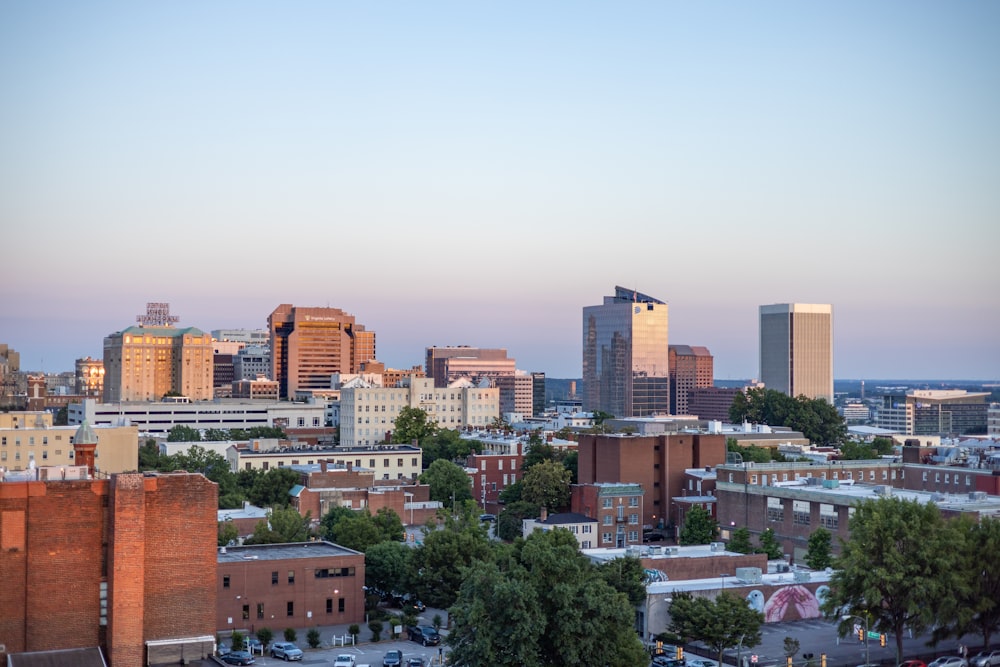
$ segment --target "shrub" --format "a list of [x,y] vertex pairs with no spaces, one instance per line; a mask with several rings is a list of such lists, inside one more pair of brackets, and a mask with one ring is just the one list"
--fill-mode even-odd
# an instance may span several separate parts
[[256,631],[256,636],[263,646],[266,647],[270,644],[274,637],[272,630],[266,627],[263,627]]
[[295,628],[286,628],[283,633],[285,641],[290,642],[295,642],[297,638],[297,634]]
[[311,648],[315,649],[319,647],[321,643],[320,631],[316,628],[311,628],[307,633],[307,642],[310,647]]
[[373,620],[368,623],[369,628],[372,633],[372,641],[375,642],[381,641],[380,640],[381,633],[384,627],[382,622],[377,620]]

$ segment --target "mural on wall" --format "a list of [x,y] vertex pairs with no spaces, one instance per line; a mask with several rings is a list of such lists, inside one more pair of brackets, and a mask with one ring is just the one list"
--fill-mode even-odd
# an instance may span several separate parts
[[661,570],[646,568],[644,571],[644,577],[645,583],[663,582],[668,581],[668,577],[666,573]]
[[784,620],[791,608],[796,611],[799,619],[821,618],[820,606],[829,592],[829,587],[820,585],[815,594],[803,585],[794,585],[780,588],[765,601],[765,596],[760,590],[755,589],[748,594],[746,599],[750,607],[764,614],[766,624]]

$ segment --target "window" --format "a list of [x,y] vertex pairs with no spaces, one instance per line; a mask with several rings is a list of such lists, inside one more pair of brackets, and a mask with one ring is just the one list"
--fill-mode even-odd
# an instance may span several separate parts
[[502,459],[499,459],[498,462],[498,470],[503,470],[503,463],[504,463]]
[[223,578],[223,585],[224,589],[226,589],[230,588],[230,576],[228,575],[224,575]]
[[825,528],[832,530],[837,530],[839,525],[839,519],[835,505],[820,503],[820,525]]
[[271,577],[271,581],[272,585],[274,585],[278,584],[278,571],[272,571]]
[[603,517],[603,525],[608,526],[613,524],[613,516],[609,514],[608,514]]
[[250,606],[248,605],[243,605],[242,608],[242,617],[244,620],[248,620],[250,616]]
[[602,543],[610,543],[612,540],[612,534],[609,532],[602,534]]
[[328,614],[332,614],[333,612],[333,599],[331,598],[327,598],[326,601],[326,613]]
[[390,464],[390,460],[389,458],[385,458],[383,462],[383,466],[384,468],[388,468]]
[[784,521],[783,503],[780,498],[772,497],[767,497],[767,520],[770,522],[780,522]]
[[404,465],[403,461],[405,460],[402,458],[398,458],[397,461],[397,467],[401,468]]
[[288,601],[287,604],[287,616],[290,617],[294,616],[294,602],[292,601]]
[[345,606],[345,598],[341,597],[342,598],[338,598],[338,611],[341,613],[345,612],[346,607]]
[[373,458],[371,459],[369,459],[369,468],[374,468],[375,466],[375,459]]
[[609,509],[613,507],[612,499],[610,498],[605,498],[603,501],[603,506],[605,509]]
[[638,507],[638,497],[631,497],[629,500],[629,507]]
[[264,619],[264,603],[257,603],[257,618],[260,619]]
[[797,501],[793,501],[793,523],[797,525],[810,525],[810,503],[807,501]]
[[412,459],[411,457],[411,465],[412,467],[416,467],[418,465],[416,456],[415,458],[414,456]]
[[629,524],[632,525],[637,525],[638,523],[638,514],[630,514],[629,517]]
[[754,474],[750,476],[750,484],[752,484],[756,485],[758,481],[757,475],[755,474]]
[[294,570],[289,570],[288,573],[288,583],[290,584],[294,584],[295,580],[295,574]]

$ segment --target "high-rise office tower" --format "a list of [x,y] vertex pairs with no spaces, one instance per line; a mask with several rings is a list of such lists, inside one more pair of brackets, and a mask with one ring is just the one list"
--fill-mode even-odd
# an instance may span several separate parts
[[828,304],[774,304],[760,306],[760,378],[766,388],[780,391],[794,397],[804,395],[809,398],[823,398],[833,404],[833,339],[832,306]]
[[701,346],[677,345],[669,345],[670,391],[670,413],[676,415],[684,415],[691,414],[689,407],[689,393],[695,389],[707,388],[714,386],[714,359],[707,347]]
[[598,410],[620,417],[638,417],[669,413],[668,309],[666,302],[616,285],[614,296],[605,296],[602,305],[583,307],[583,359],[584,409],[590,411]]
[[159,401],[168,393],[178,394],[194,400],[211,400],[213,396],[213,351],[211,335],[194,327],[174,328],[178,318],[170,314],[168,303],[147,303],[147,313],[136,318],[140,326],[133,326],[105,337],[103,364],[105,371],[103,393],[105,403],[124,401]]
[[361,363],[375,359],[375,332],[366,331],[364,327],[355,323],[355,317],[339,309],[326,307],[298,307],[283,303],[275,309],[268,318],[271,353],[271,379],[279,382],[279,393],[282,398],[293,397],[298,390],[327,389],[331,388],[331,376],[335,373],[357,373]]

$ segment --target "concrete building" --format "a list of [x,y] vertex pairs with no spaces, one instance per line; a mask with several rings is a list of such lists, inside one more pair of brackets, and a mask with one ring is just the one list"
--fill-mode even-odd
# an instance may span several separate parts
[[603,435],[581,434],[579,438],[578,461],[578,483],[583,484],[606,483],[638,483],[644,492],[640,528],[674,524],[677,520],[676,509],[672,505],[672,497],[681,495],[686,469],[716,466],[725,461],[726,455],[725,435],[697,434],[682,433],[656,436]]
[[741,388],[713,387],[692,388],[688,394],[688,412],[702,420],[729,421],[729,410],[736,396],[746,390]]
[[[138,430],[136,426],[101,426],[91,427],[88,423],[78,426],[51,426],[51,417],[45,419],[38,417],[18,420],[17,413],[13,413],[4,420],[0,420],[0,467],[13,471],[26,470],[31,467],[75,465],[74,454],[74,444],[78,442],[93,442],[97,447],[95,453],[97,468],[102,475],[138,470]],[[39,413],[19,413],[23,415],[36,415]],[[16,425],[3,426],[4,422]]]
[[525,417],[532,416],[534,404],[533,392],[534,388],[534,382],[532,376],[517,370],[514,375],[499,376],[495,378],[495,385],[498,390],[500,415],[505,416],[511,414],[517,414]]
[[822,398],[833,405],[833,323],[832,306],[828,304],[793,304],[760,305],[760,378],[766,388],[776,390],[793,397],[804,395],[811,399]]
[[546,411],[547,406],[546,393],[546,377],[545,372],[531,372],[532,384],[532,411],[531,416],[537,417],[543,415]]
[[271,402],[277,402],[279,398],[279,383],[261,376],[254,379],[240,379],[232,383],[232,398],[236,399],[263,400]]
[[263,376],[270,379],[271,367],[271,356],[269,346],[246,346],[237,352],[233,362],[233,373],[234,381],[256,379]]
[[193,403],[184,401],[98,403],[87,398],[80,403],[68,405],[68,419],[70,424],[79,425],[85,420],[94,425],[116,425],[129,424],[137,426],[141,434],[166,435],[174,426],[181,425],[201,430],[214,429],[247,429],[255,427],[278,427],[285,428],[308,427],[322,427],[325,423],[325,406],[321,404],[305,403],[223,400]]
[[878,426],[903,435],[952,435],[987,434],[988,399],[991,394],[984,392],[968,392],[964,390],[909,390],[902,394],[887,394],[882,396],[878,410]]
[[299,389],[330,389],[330,376],[336,373],[356,373],[363,362],[376,359],[375,333],[356,323],[354,316],[336,308],[320,307],[297,307],[290,304],[281,304],[267,317],[270,335],[271,363],[270,378],[279,382],[281,398],[293,396]]
[[236,342],[241,343],[246,347],[255,346],[259,347],[268,345],[270,337],[268,330],[264,329],[218,329],[210,331],[214,340],[220,342]]
[[[217,486],[199,474],[121,473],[102,480],[88,477],[50,481],[1,481],[0,490],[0,572],[5,573],[0,598],[0,660],[14,654],[92,647],[101,648],[111,667],[173,665],[210,656],[214,649],[216,625],[216,594]],[[86,459],[84,451],[75,458]]]
[[132,401],[159,401],[167,394],[174,393],[195,400],[211,400],[213,396],[213,373],[214,355],[211,336],[197,328],[191,327],[179,329],[172,326],[178,319],[169,314],[169,303],[147,303],[147,315],[138,317],[139,324],[111,334],[104,339],[104,355],[103,364],[105,371],[103,398],[105,402]]
[[494,387],[475,386],[467,381],[458,381],[450,387],[442,388],[434,387],[434,379],[410,377],[401,380],[401,386],[393,388],[356,386],[341,389],[340,417],[341,445],[347,447],[377,445],[389,441],[397,417],[404,407],[423,409],[430,419],[442,428],[459,429],[467,427],[485,427],[499,417],[499,390]]
[[668,308],[665,302],[623,287],[615,287],[615,295],[604,297],[603,305],[583,307],[583,353],[584,411],[604,411],[617,417],[639,417],[670,413],[668,339]]
[[1000,403],[990,403],[987,409],[987,434],[992,437],[1000,436]]
[[698,414],[691,411],[689,405],[691,392],[697,389],[709,388],[714,386],[714,359],[706,346],[669,345],[668,354],[670,381],[670,414],[675,415]]
[[17,406],[18,402],[17,394],[24,392],[23,377],[20,372],[20,354],[5,343],[0,343],[0,407]]
[[486,349],[467,346],[427,347],[425,369],[428,378],[434,379],[434,386],[438,388],[448,387],[451,383],[462,378],[467,378],[478,385],[482,379],[494,380],[506,376],[513,376],[515,372],[515,360],[507,357],[507,349]]
[[211,570],[217,581],[213,593],[218,602],[215,610],[215,625],[218,631],[230,635],[235,629],[252,636],[261,627],[269,627],[278,638],[284,628],[309,628],[319,625],[364,624],[364,600],[365,562],[363,554],[329,542],[316,542],[226,547],[218,549],[216,566]]
[[268,470],[274,468],[297,466],[319,465],[323,462],[336,465],[351,466],[358,469],[367,468],[374,476],[374,480],[413,480],[422,472],[422,449],[411,445],[388,445],[376,447],[327,447],[307,445],[296,446],[288,442],[274,439],[254,439],[245,444],[234,444],[227,449],[226,457],[234,473],[243,470]]

